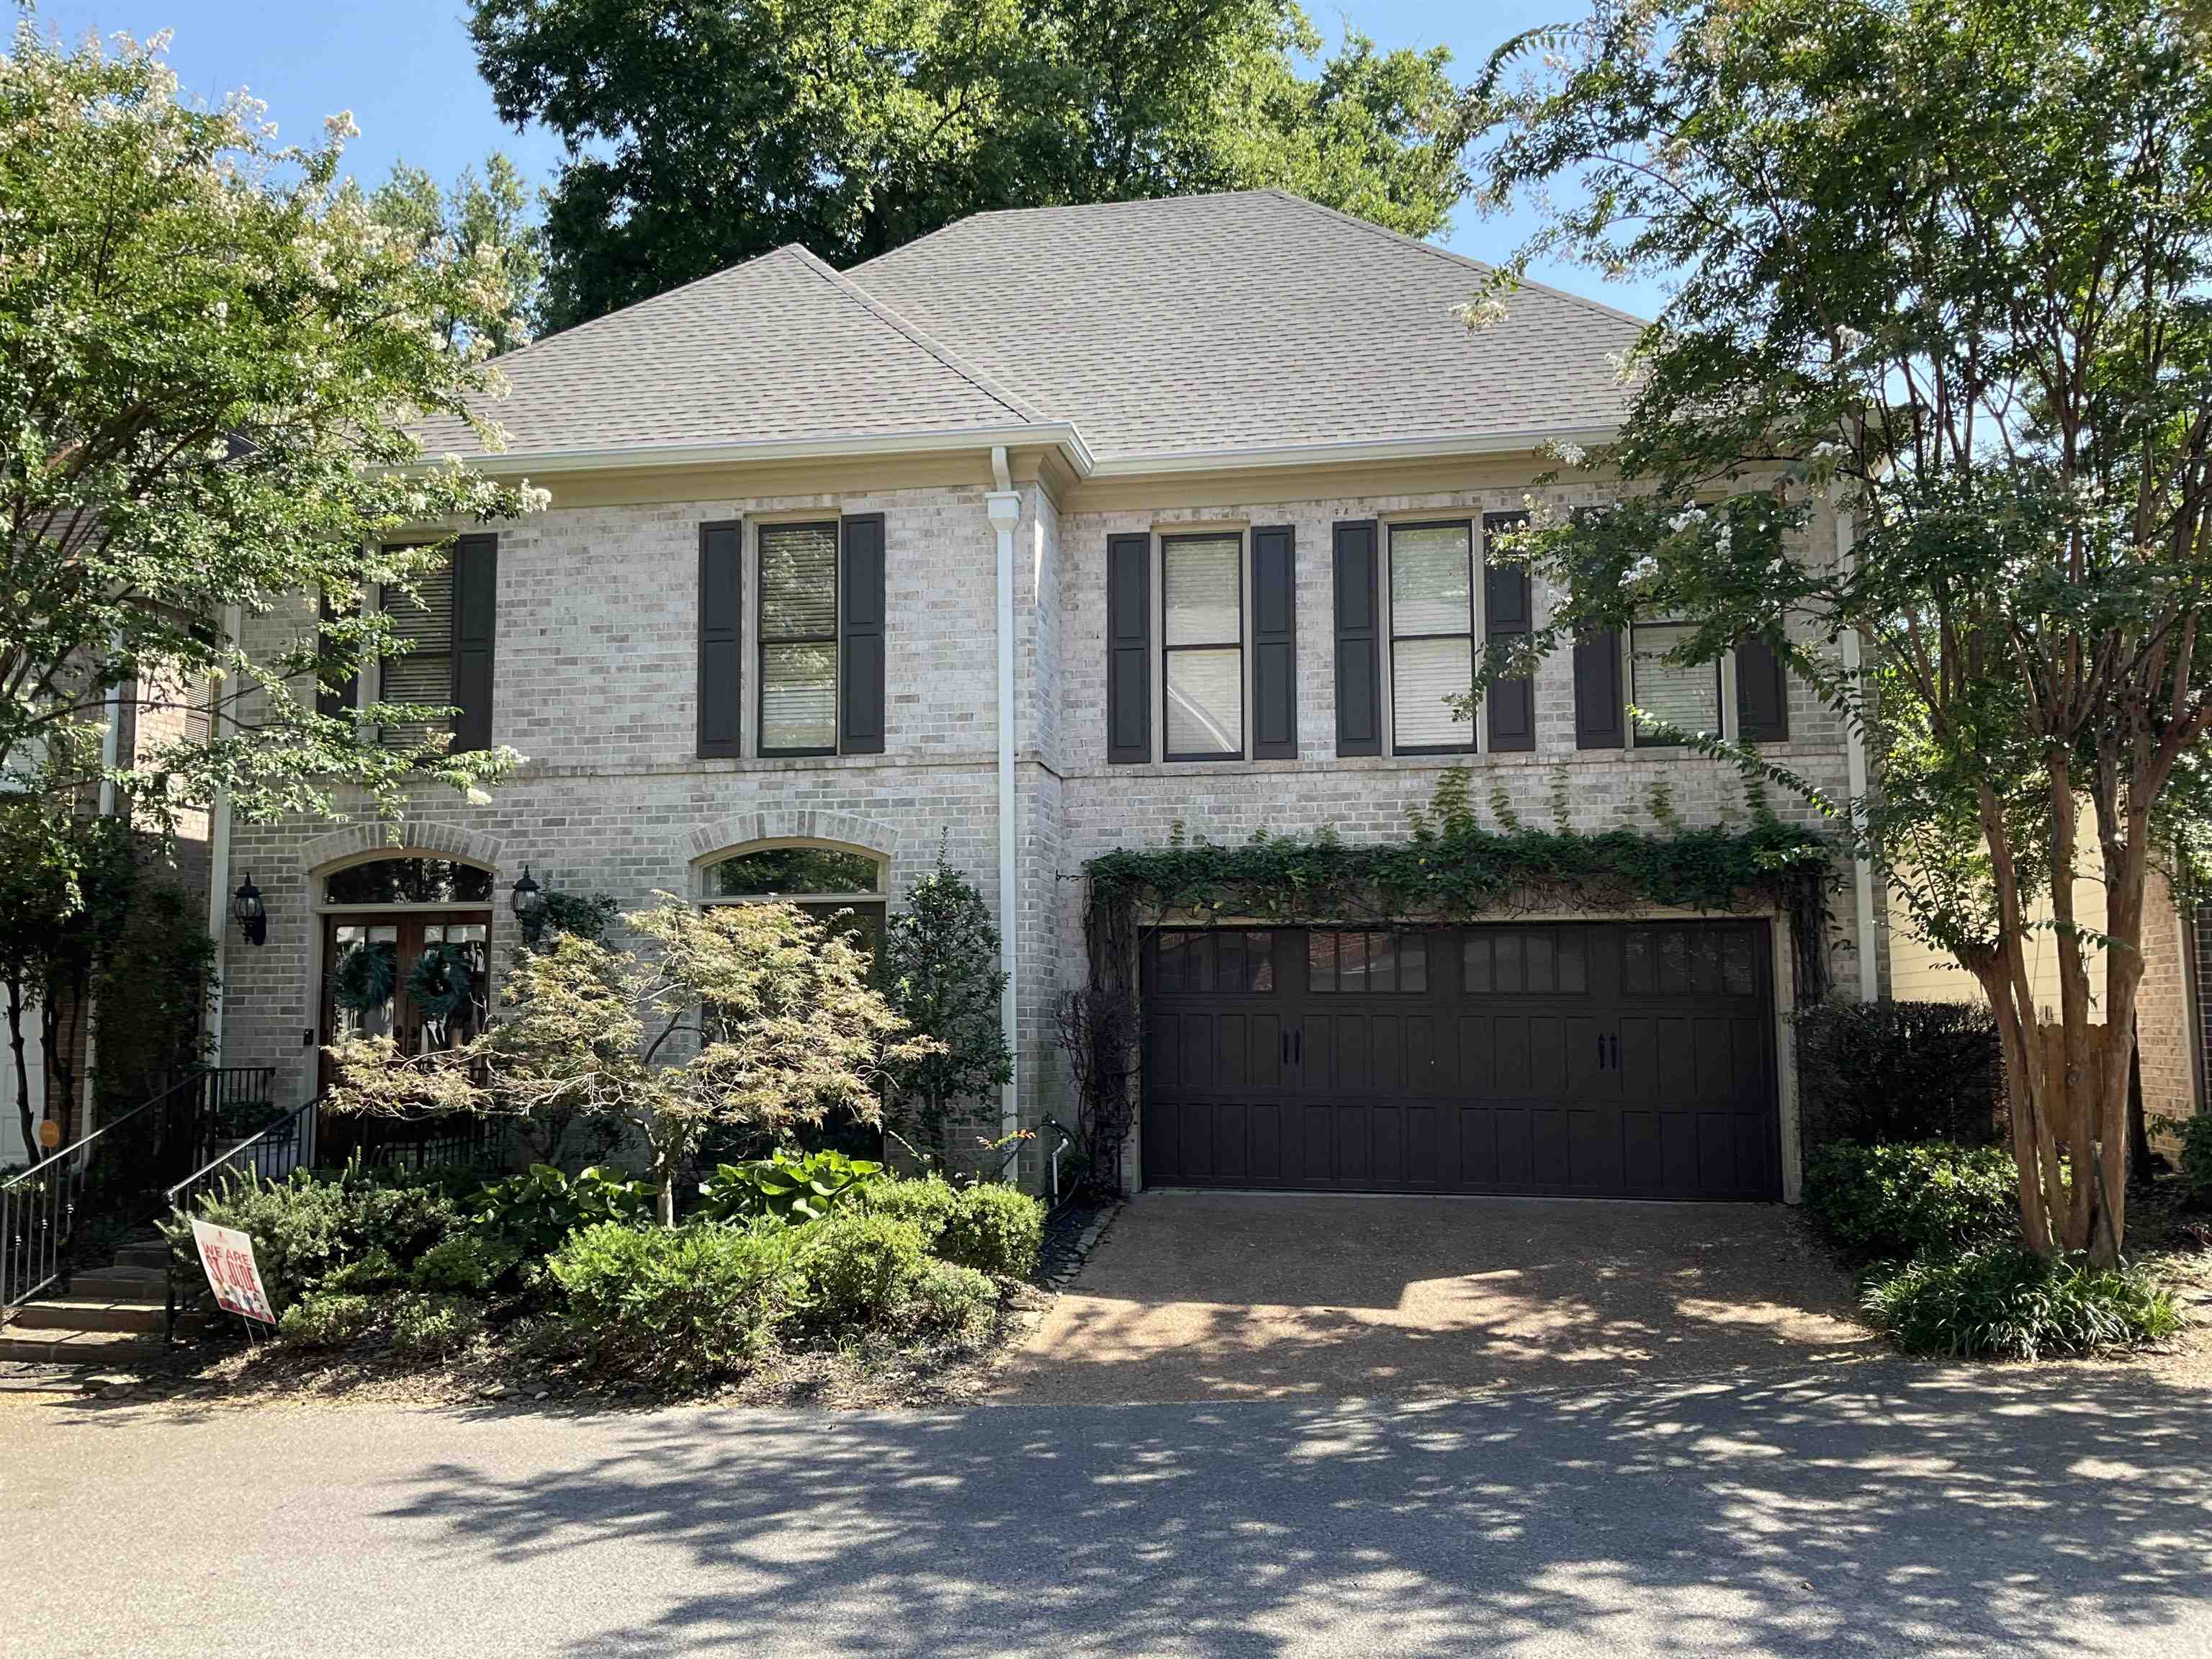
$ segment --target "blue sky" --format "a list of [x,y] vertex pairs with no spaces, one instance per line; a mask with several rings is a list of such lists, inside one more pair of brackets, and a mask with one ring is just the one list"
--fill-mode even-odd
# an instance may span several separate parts
[[[540,129],[519,133],[499,124],[473,63],[461,0],[43,0],[37,15],[69,39],[121,30],[143,38],[167,27],[173,32],[170,58],[188,94],[211,100],[241,85],[265,100],[283,136],[303,142],[317,136],[325,116],[349,108],[362,131],[349,149],[349,165],[368,180],[379,179],[401,158],[447,179],[493,149],[505,149],[530,178],[549,183],[562,156],[557,139]],[[1580,15],[1578,0],[1496,0],[1474,4],[1432,0],[1358,0],[1340,9],[1308,0],[1309,9],[1333,37],[1343,15],[1387,46],[1445,45],[1467,79],[1497,44],[1523,27]],[[1656,314],[1664,298],[1654,284],[1605,283],[1589,270],[1539,268],[1537,276],[1647,316]],[[1487,221],[1463,206],[1446,245],[1475,258],[1496,258],[1515,247],[1529,227],[1523,216]]]

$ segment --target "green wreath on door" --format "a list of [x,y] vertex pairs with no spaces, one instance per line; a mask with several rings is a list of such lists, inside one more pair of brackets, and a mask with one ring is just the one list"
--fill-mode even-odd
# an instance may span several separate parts
[[443,1024],[470,1005],[474,998],[475,973],[468,953],[452,943],[427,944],[411,966],[406,987],[414,1010],[426,1020]]
[[349,945],[330,975],[333,999],[341,1006],[357,1013],[381,1010],[392,997],[396,975],[395,949],[368,942]]

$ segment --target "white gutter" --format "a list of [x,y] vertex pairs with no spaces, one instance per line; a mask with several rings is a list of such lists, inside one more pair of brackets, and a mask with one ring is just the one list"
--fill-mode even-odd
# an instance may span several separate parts
[[1204,449],[1151,455],[1119,456],[1097,461],[1084,477],[1126,477],[1231,470],[1308,467],[1336,464],[1526,453],[1551,443],[1602,444],[1618,436],[1617,425],[1533,428],[1425,439],[1393,438],[1367,441]]
[[[1009,446],[1060,447],[1079,475],[1087,475],[1096,464],[1079,430],[1069,422],[1045,422],[1000,428],[965,428],[821,436],[800,440],[735,441],[701,444],[634,445],[614,448],[522,451],[464,454],[459,459],[478,471],[501,476],[526,473],[532,476],[584,471],[696,467],[765,462],[968,451],[987,445],[999,452]],[[413,474],[425,473],[442,464],[442,456],[394,471]]]
[[[233,817],[231,799],[228,791],[219,791],[211,810],[207,927],[214,949],[215,983],[210,991],[205,1019],[210,1066],[221,1066],[224,1030],[222,970],[228,915],[228,875]],[[234,605],[226,609],[221,645],[226,648],[236,641],[242,629],[242,606]],[[210,689],[210,735],[220,715],[226,684],[217,680]]]
[[[1863,854],[1854,858],[1854,884],[1857,914],[1858,978],[1859,1000],[1870,1003],[1879,999],[1879,983],[1872,864]],[[1866,802],[1869,781],[1869,769],[1863,726],[1847,723],[1847,781],[1853,830],[1863,836],[1868,822]],[[1847,679],[1862,696],[1862,640],[1856,627],[1843,633],[1842,647]],[[1850,515],[1839,511],[1832,514],[1838,568],[1849,566],[1853,557],[1854,530]]]
[[1014,538],[1020,514],[1020,495],[1013,489],[1006,447],[995,444],[990,452],[995,489],[986,495],[987,510],[997,536],[997,756],[1000,969],[1006,976],[1000,1012],[1003,1034],[1014,1062],[1012,1074],[1001,1089],[1000,1136],[1014,1134],[1020,1126],[1019,1065],[1016,1010],[1018,896],[1015,748],[1015,576]]
[[[807,439],[629,446],[613,448],[518,450],[462,455],[460,459],[483,473],[541,477],[575,472],[689,468],[764,462],[971,451],[981,444],[997,449],[1025,446],[1058,447],[1079,479],[1526,454],[1550,444],[1602,445],[1619,435],[1616,425],[1550,426],[1421,438],[1220,447],[1097,459],[1073,422],[1051,422],[1001,428],[964,428],[819,436]],[[421,475],[442,463],[428,459],[397,471]]]

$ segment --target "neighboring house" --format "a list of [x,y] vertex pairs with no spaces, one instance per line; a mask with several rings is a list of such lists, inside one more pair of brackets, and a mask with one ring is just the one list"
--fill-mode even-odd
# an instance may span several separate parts
[[[2144,975],[2137,993],[2136,1027],[2144,1109],[2148,1117],[2185,1118],[2203,1109],[2207,1061],[2212,1059],[2212,1031],[2201,1001],[2202,975],[2212,966],[2212,915],[2203,908],[2178,908],[2166,877],[2154,872],[2147,884],[2142,945]],[[1904,902],[1893,890],[1888,901],[1887,994],[1899,999],[1985,1003],[1980,983],[1949,954],[1912,936]],[[2032,981],[2047,1022],[2059,1018],[2057,935],[2045,927],[2029,936],[2027,952]],[[2075,880],[2074,908],[2078,926],[2100,933],[2107,917],[2100,857],[2093,838],[2083,844],[2084,872]],[[2086,954],[2097,1020],[2104,988],[2103,950],[2093,945]],[[2038,905],[2033,920],[2047,924],[2051,915],[2048,903]]]
[[[270,911],[265,948],[224,939],[223,1060],[281,1065],[301,1099],[318,1085],[318,1043],[348,1025],[437,1042],[453,1030],[410,1008],[408,964],[437,945],[469,963],[486,1015],[515,934],[507,897],[518,876],[637,907],[664,890],[706,903],[778,893],[878,918],[946,844],[1006,926],[1018,1076],[981,1130],[1073,1113],[1052,1037],[1054,999],[1085,979],[1081,866],[1111,848],[1333,830],[1350,842],[1398,838],[1447,767],[1468,764],[1529,823],[1549,824],[1562,782],[1573,830],[1651,826],[1656,790],[1690,823],[1749,818],[1738,775],[1678,750],[1638,744],[1623,714],[1629,699],[1765,742],[1795,771],[1841,793],[1856,763],[1843,725],[1763,654],[1688,673],[1657,661],[1675,618],[1560,654],[1466,726],[1445,715],[1482,639],[1541,624],[1553,599],[1485,549],[1553,463],[1543,445],[1607,436],[1624,407],[1613,362],[1641,325],[1607,307],[1531,284],[1498,327],[1471,334],[1454,312],[1480,291],[1482,267],[1291,197],[1267,192],[977,216],[843,274],[790,247],[537,343],[505,359],[507,450],[489,457],[459,428],[430,432],[427,447],[550,489],[550,512],[461,535],[448,575],[399,614],[422,647],[385,672],[387,693],[461,705],[458,741],[513,744],[529,763],[483,807],[427,792],[402,823],[217,824],[226,890],[252,875]],[[1358,927],[1165,933],[1149,966],[1146,1097],[1124,1172],[1134,1182],[1762,1198],[1796,1192],[1789,923],[1772,915],[1719,918],[1577,914],[1396,937]],[[1844,880],[1824,942],[1838,986],[1871,994],[1879,917]],[[251,623],[270,646],[314,627],[304,605]],[[383,952],[396,975],[332,973],[359,951]],[[1834,557],[1834,526],[1822,519],[1799,556]],[[1567,502],[1600,495],[1581,481],[1546,492]]]

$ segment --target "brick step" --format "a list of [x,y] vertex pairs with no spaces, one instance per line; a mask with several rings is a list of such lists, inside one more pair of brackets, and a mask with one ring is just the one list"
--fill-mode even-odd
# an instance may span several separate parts
[[120,1266],[74,1273],[70,1282],[70,1294],[73,1298],[100,1301],[167,1300],[167,1273],[157,1268]]
[[147,1268],[158,1271],[165,1271],[169,1254],[167,1243],[157,1239],[151,1242],[134,1241],[119,1247],[114,1253],[114,1265],[118,1267]]
[[159,1349],[159,1340],[137,1332],[103,1330],[24,1330],[19,1324],[0,1328],[0,1362],[112,1365],[125,1363]]
[[9,1328],[10,1332],[123,1332],[140,1334],[160,1334],[167,1322],[166,1302],[135,1297],[131,1299],[97,1299],[73,1295],[70,1297],[28,1303],[20,1306]]

